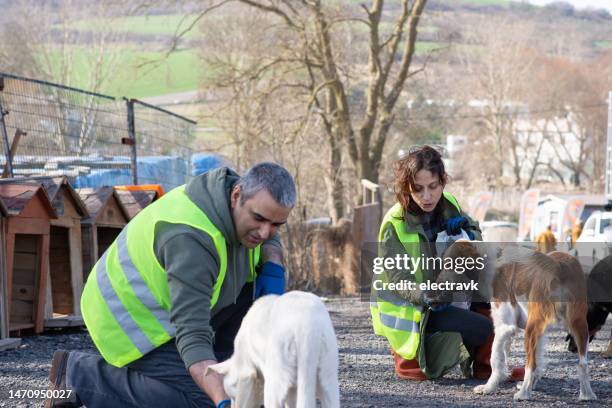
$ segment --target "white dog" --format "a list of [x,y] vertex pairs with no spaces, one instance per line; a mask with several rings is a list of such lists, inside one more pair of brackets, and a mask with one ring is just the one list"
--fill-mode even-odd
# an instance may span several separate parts
[[235,351],[231,358],[221,363],[210,366],[210,369],[224,376],[224,389],[232,401],[232,406],[242,408],[255,407],[259,408],[263,403],[266,408],[298,407],[305,408],[315,408],[317,396],[323,408],[339,408],[338,365],[338,350],[334,330],[328,313],[322,301],[316,296],[307,292],[293,291],[280,296],[274,295],[265,296],[257,300],[244,318],[235,340]]

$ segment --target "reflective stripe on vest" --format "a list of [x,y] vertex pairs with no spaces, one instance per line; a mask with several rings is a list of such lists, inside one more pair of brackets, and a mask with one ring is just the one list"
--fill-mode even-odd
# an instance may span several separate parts
[[[420,325],[422,314],[422,307],[414,305],[402,298],[394,292],[387,290],[378,292],[372,287],[370,306],[374,331],[378,335],[386,337],[394,351],[405,359],[410,360],[416,357],[420,340]],[[410,233],[406,232],[403,216],[403,210],[400,204],[396,203],[386,214],[383,219],[379,233],[379,242],[382,242],[384,231],[391,224],[408,255],[413,258],[420,258],[420,238],[418,233]],[[450,193],[444,192],[444,198],[460,211],[459,203]],[[414,274],[417,284],[422,282],[422,272],[420,266]],[[380,276],[385,280],[386,272]]]
[[[170,297],[168,280],[165,270],[159,263],[154,251],[155,228],[158,222],[164,222],[188,225],[204,232],[212,238],[220,262],[218,275],[213,287],[210,308],[216,306],[227,269],[227,252],[225,239],[221,233],[195,203],[190,200],[181,186],[168,193],[161,199],[153,203],[140,212],[121,232],[94,267],[85,286],[81,300],[81,308],[84,320],[91,336],[98,349],[107,362],[118,367],[128,364],[170,340],[175,334],[176,330],[170,322]],[[255,269],[260,257],[260,246],[249,252],[249,282],[255,278]]]

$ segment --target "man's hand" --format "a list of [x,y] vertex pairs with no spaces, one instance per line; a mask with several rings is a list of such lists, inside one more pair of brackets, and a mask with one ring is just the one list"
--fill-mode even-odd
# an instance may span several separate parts
[[283,264],[283,255],[282,248],[272,244],[268,244],[264,243],[261,250],[262,263],[270,261],[282,266]]
[[217,361],[211,360],[205,360],[192,364],[189,368],[189,372],[192,377],[198,386],[205,394],[209,396],[215,405],[218,405],[221,401],[229,399],[224,390],[223,385],[223,377],[211,370],[206,370],[209,365],[217,364]]

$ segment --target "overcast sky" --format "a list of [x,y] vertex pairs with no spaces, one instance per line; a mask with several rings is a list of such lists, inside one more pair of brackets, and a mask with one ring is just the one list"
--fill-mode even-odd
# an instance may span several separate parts
[[[589,7],[600,8],[606,9],[612,12],[612,0],[562,0],[573,5],[574,7],[579,8]],[[553,0],[528,0],[529,3],[542,5],[553,2]]]

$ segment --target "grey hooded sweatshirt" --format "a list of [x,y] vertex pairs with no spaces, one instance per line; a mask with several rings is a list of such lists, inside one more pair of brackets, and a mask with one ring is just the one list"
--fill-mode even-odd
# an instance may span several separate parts
[[[225,237],[227,250],[227,270],[215,308],[210,309],[213,287],[219,272],[220,261],[212,239],[209,235],[195,228],[181,224],[159,223],[155,231],[154,250],[158,260],[167,273],[169,284],[171,304],[170,315],[171,322],[176,328],[176,345],[186,367],[203,360],[216,360],[213,348],[214,334],[210,321],[220,310],[235,302],[249,275],[248,248],[240,244],[236,236],[230,205],[230,192],[240,176],[228,168],[220,168],[208,172],[194,178],[187,185],[185,190],[190,199],[202,210]],[[264,243],[280,246],[279,236],[275,236]]]

